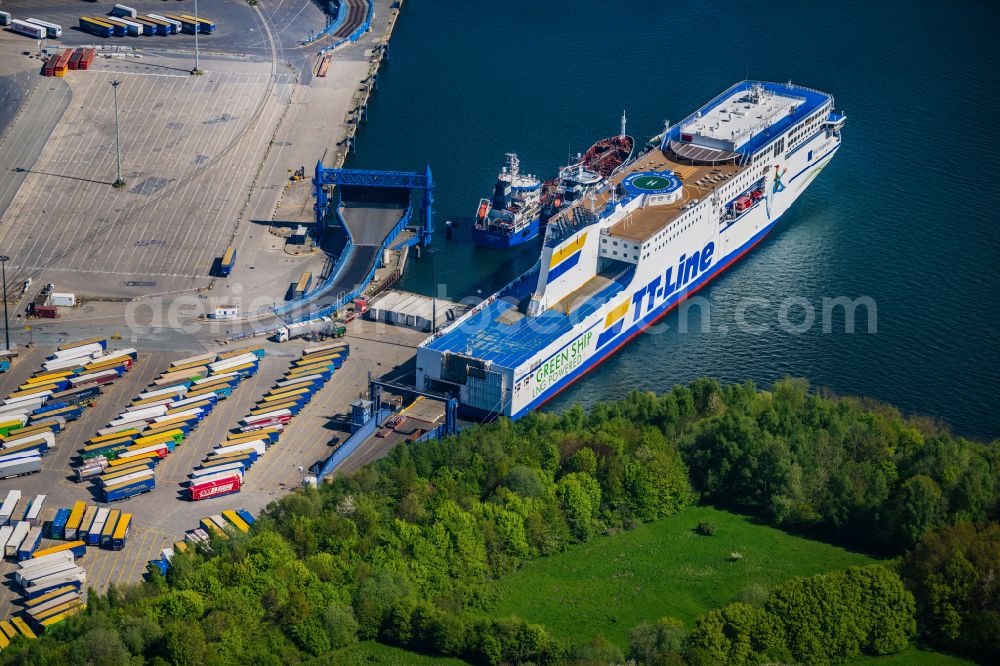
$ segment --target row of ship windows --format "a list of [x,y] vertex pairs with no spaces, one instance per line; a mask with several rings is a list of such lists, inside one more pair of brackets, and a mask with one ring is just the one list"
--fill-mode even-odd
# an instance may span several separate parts
[[796,144],[800,138],[810,136],[814,132],[827,109],[824,107],[796,128],[789,141],[790,145]]
[[[678,229],[677,231],[666,238],[660,243],[654,247],[648,248],[643,248],[650,250],[643,254],[643,260],[649,257],[651,252],[657,250],[661,249],[670,241],[680,235],[680,233],[689,228],[694,223],[692,221]],[[654,240],[660,239],[663,234],[662,232]]]
[[[624,244],[626,249],[637,249],[639,245],[630,245],[626,243]],[[619,247],[619,241],[613,241],[612,245],[615,247]],[[609,243],[607,238],[602,238],[601,243],[605,244]]]
[[765,165],[751,172],[746,173],[736,180],[731,182],[734,182],[737,186],[736,190],[741,191],[751,183],[755,182],[761,178],[762,178],[766,171],[767,166]]
[[[629,255],[625,252],[623,250],[622,254],[622,258],[624,259],[628,259]],[[613,250],[612,255],[616,257],[618,256],[618,251],[614,251]],[[632,255],[632,259],[634,260],[638,260],[638,255]]]
[[[673,221],[652,239],[648,242],[654,242],[663,238],[674,229],[675,226],[691,219],[692,215],[697,213],[693,211],[685,214]],[[678,232],[673,234],[667,240],[673,239],[681,231],[690,226],[691,222],[681,227]],[[645,244],[643,249],[646,249]]]

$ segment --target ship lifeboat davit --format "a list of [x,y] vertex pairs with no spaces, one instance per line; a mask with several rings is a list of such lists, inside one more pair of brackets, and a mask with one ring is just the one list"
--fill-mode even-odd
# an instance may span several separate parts
[[481,220],[485,218],[488,211],[489,206],[487,202],[482,202],[479,208],[477,217]]

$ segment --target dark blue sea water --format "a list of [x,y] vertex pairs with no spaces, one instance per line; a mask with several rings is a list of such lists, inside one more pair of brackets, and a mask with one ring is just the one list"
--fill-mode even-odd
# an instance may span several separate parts
[[[533,243],[505,253],[473,247],[467,225],[480,196],[487,195],[506,151],[517,151],[525,169],[549,177],[571,152],[584,150],[594,139],[616,133],[623,108],[629,116],[629,131],[641,142],[661,130],[665,118],[678,120],[734,82],[746,78],[796,82],[830,92],[848,116],[843,148],[764,243],[701,293],[711,307],[708,331],[695,316],[687,333],[678,332],[678,314],[669,315],[658,335],[642,335],[551,403],[549,409],[621,396],[632,388],[662,390],[705,374],[730,383],[750,378],[764,386],[784,375],[800,376],[839,393],[869,395],[948,422],[958,432],[982,438],[999,437],[1000,243],[997,228],[997,150],[1000,145],[994,80],[1000,58],[994,44],[1000,23],[990,2],[884,2],[663,2],[659,0],[546,2],[507,0],[500,2],[409,2],[404,8],[352,167],[417,169],[430,162],[437,182],[438,279],[454,298],[490,291],[534,264],[539,248]],[[869,334],[863,319],[854,334],[845,334],[843,317],[833,317],[831,333],[822,332],[822,298],[871,297],[877,306],[877,333]],[[815,323],[800,335],[780,329],[780,304],[789,297],[803,298],[815,311]],[[735,324],[738,305],[753,296],[768,302],[751,308],[753,321],[770,326],[764,334],[742,330]],[[411,265],[403,287],[430,293],[430,262],[425,259]],[[444,219],[462,220],[464,227],[449,241],[444,234]],[[804,324],[802,307],[795,307],[787,319]]]

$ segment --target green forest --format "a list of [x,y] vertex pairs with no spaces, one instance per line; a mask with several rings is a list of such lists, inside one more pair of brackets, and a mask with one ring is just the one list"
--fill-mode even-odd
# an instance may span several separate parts
[[[984,662],[1000,661],[1000,538],[998,490],[1000,443],[969,442],[929,418],[909,417],[878,401],[827,395],[801,380],[785,379],[767,390],[703,379],[659,395],[637,392],[620,401],[468,428],[455,437],[396,447],[389,456],[317,489],[301,489],[271,504],[247,534],[212,543],[211,552],[176,554],[166,578],[154,573],[144,583],[89,596],[88,609],[32,642],[17,639],[0,657],[5,664],[261,664],[338,663],[337,656],[359,646],[385,645],[387,651],[487,664],[693,664],[840,663],[867,656],[905,654],[915,643]],[[706,554],[682,566],[704,574],[704,599],[696,586],[644,597],[644,608],[610,636],[577,634],[521,617],[503,593],[505,581],[528,575],[543,563],[593,552],[637,534],[649,544],[662,525],[660,543],[696,543]],[[726,552],[726,562],[754,561],[772,574],[722,584],[723,560],[708,562],[709,554],[725,548],[737,529],[742,540],[771,539],[756,552]],[[777,572],[763,554],[806,564]],[[667,569],[674,565],[669,547],[655,553]],[[539,582],[537,594],[552,594]]]

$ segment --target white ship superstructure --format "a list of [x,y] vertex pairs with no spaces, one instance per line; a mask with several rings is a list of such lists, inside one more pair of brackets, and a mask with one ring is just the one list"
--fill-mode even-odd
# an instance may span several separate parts
[[734,86],[679,123],[668,128],[657,145],[615,172],[605,188],[557,214],[549,222],[539,264],[420,346],[417,353],[417,386],[457,396],[464,410],[483,417],[504,415],[516,418],[541,405],[718,274],[763,239],[839,148],[844,116],[834,112],[832,96],[797,85],[744,81]]

